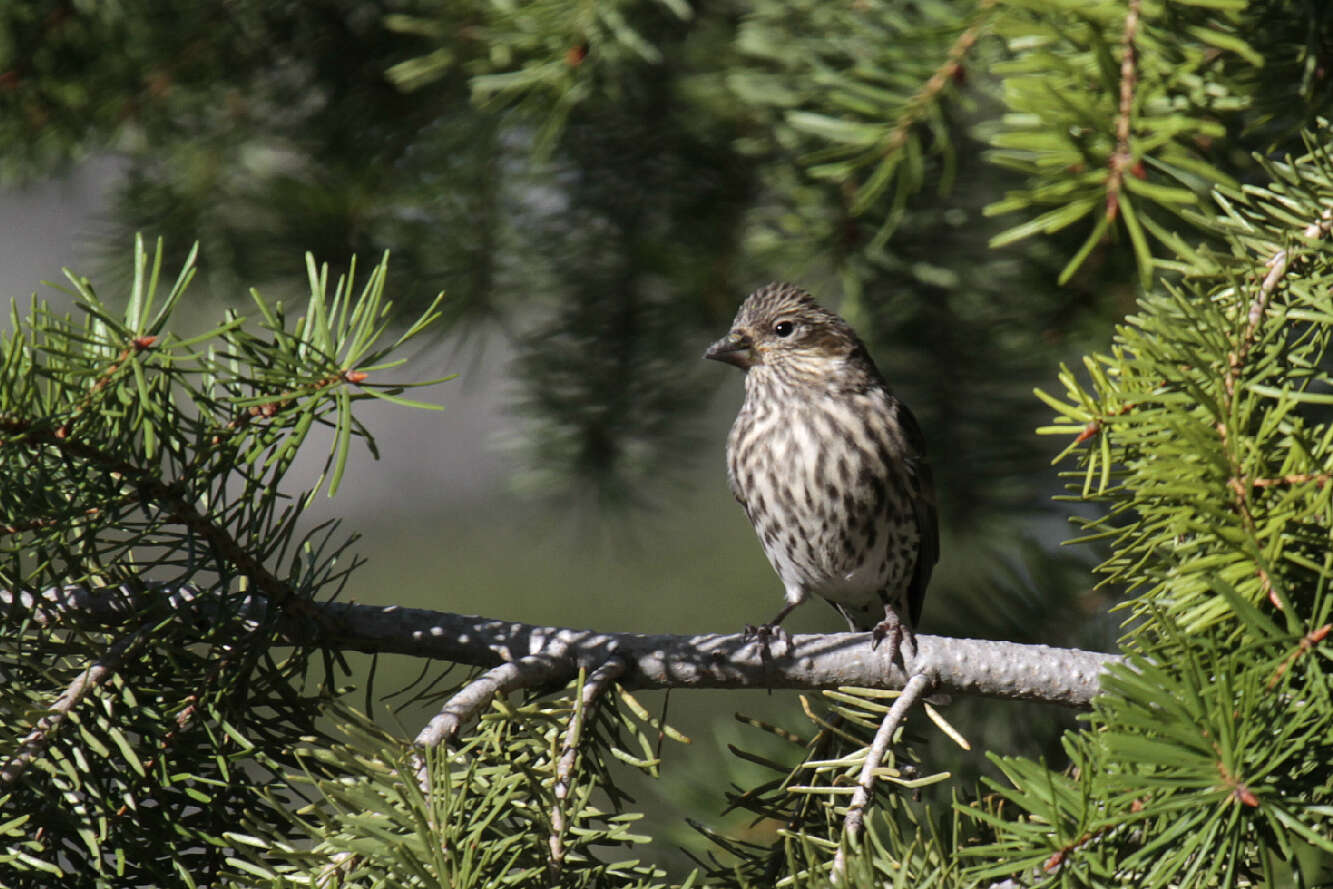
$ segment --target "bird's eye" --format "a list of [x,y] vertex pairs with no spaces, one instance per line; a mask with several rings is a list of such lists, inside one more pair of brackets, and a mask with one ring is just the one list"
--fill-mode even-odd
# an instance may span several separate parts
[[791,335],[794,330],[795,325],[790,320],[784,320],[777,323],[774,328],[774,333],[779,337],[787,337]]

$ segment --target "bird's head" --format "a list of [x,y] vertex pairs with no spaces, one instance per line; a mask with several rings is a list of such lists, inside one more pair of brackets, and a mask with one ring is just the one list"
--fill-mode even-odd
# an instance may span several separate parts
[[703,357],[728,363],[746,369],[759,366],[771,368],[785,375],[818,377],[826,373],[834,363],[860,360],[865,354],[864,346],[848,324],[840,317],[816,304],[810,294],[790,284],[772,283],[757,289],[742,304],[728,334],[711,345]]

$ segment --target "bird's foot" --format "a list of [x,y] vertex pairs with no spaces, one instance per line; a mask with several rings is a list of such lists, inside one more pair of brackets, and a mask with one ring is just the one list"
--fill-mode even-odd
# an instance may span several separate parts
[[781,622],[799,603],[799,599],[795,601],[788,601],[772,620],[759,626],[747,625],[744,630],[744,636],[747,641],[758,641],[761,646],[761,657],[767,661],[772,655],[772,642],[778,639],[784,646],[788,656],[792,653],[793,647],[790,634],[780,626]]
[[891,606],[885,606],[885,618],[872,628],[872,648],[876,650],[881,642],[889,640],[889,651],[891,658],[899,658],[906,668],[915,657],[917,648],[914,633]]
[[772,655],[773,651],[772,646],[774,641],[780,642],[785,649],[787,655],[792,654],[793,646],[790,634],[776,622],[758,625],[746,625],[744,629],[744,636],[747,641],[758,642],[762,647],[762,656],[766,658]]

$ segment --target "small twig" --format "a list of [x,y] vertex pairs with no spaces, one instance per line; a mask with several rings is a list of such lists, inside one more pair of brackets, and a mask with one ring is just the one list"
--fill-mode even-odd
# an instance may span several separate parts
[[65,423],[61,428],[68,430],[70,421],[78,417],[91,407],[95,397],[106,388],[130,358],[152,348],[159,337],[148,335],[135,337],[121,351],[113,362],[105,368],[81,399],[72,406]]
[[1247,484],[1253,487],[1262,488],[1311,483],[1312,482],[1321,487],[1328,483],[1333,476],[1329,473],[1296,473],[1277,477],[1267,478],[1253,478],[1245,480],[1241,480],[1241,484]]
[[845,849],[859,838],[864,822],[864,814],[875,785],[875,774],[888,750],[894,735],[909,711],[931,688],[930,678],[922,673],[916,673],[909,680],[885,716],[866,755],[851,802],[844,820],[843,837],[834,860],[831,877],[835,884],[844,876],[846,865]]
[[1213,749],[1217,757],[1215,766],[1222,780],[1224,787],[1229,790],[1229,798],[1252,808],[1257,808],[1260,804],[1258,799],[1249,785],[1227,767],[1226,758],[1218,745],[1214,744]]
[[556,770],[556,782],[552,791],[556,799],[551,812],[551,833],[549,838],[550,858],[550,871],[552,879],[558,881],[563,868],[565,852],[564,837],[567,825],[565,805],[572,779],[587,710],[593,705],[611,682],[623,675],[627,666],[621,658],[612,658],[594,671],[584,683],[566,732]]
[[1133,160],[1131,144],[1133,101],[1138,80],[1136,39],[1141,5],[1141,0],[1129,0],[1122,41],[1122,55],[1119,86],[1120,90],[1119,105],[1116,121],[1116,148],[1109,160],[1109,171],[1106,184],[1107,200],[1106,218],[1109,223],[1118,217],[1120,192],[1123,185],[1125,173]]
[[[1230,417],[1237,383],[1273,296],[1293,261],[1288,249],[1280,249],[1264,263],[1268,270],[1248,310],[1245,330],[1229,355],[1223,379],[1226,401],[1224,416]],[[1237,511],[1245,531],[1252,540],[1256,539],[1256,523],[1250,506],[1249,487],[1245,484],[1239,457],[1231,451],[1225,419],[1215,424],[1233,473],[1230,482]],[[1302,237],[1308,241],[1322,240],[1333,230],[1333,208],[1328,208],[1302,230]],[[1284,601],[1267,570],[1261,563],[1256,569],[1264,594],[1278,611],[1287,610]],[[1265,487],[1282,481],[1252,480],[1251,486]],[[1293,479],[1302,477],[1288,476]]]
[[83,508],[63,515],[35,517],[21,524],[0,524],[0,535],[17,535],[50,528],[69,528],[83,518],[94,518],[113,508],[131,506],[139,501],[138,493],[131,493],[104,505]]
[[[1291,260],[1289,250],[1280,249],[1264,264],[1269,270],[1251,303],[1247,316],[1247,326],[1240,342],[1229,356],[1225,384],[1228,397],[1233,396],[1236,383],[1241,369],[1253,344],[1258,327],[1262,321],[1273,295],[1288,270]],[[1321,213],[1320,218],[1309,224],[1302,232],[1302,237],[1309,241],[1321,240],[1327,236],[1333,228],[1333,208],[1328,208]]]
[[[1247,487],[1239,477],[1232,477],[1228,483],[1232,492],[1236,510],[1241,520],[1242,526],[1253,540],[1256,535],[1256,525],[1251,508]],[[1277,610],[1285,612],[1285,606],[1272,583],[1270,575],[1262,564],[1258,564],[1254,570],[1260,580],[1262,589],[1266,597]],[[1219,424],[1219,431],[1225,451],[1226,441],[1225,425]],[[1233,459],[1233,465],[1237,462]]]
[[[1243,526],[1253,536],[1255,532],[1255,525],[1249,493],[1250,488],[1266,488],[1290,485],[1313,483],[1322,488],[1331,479],[1328,473],[1302,473],[1270,478],[1252,478],[1234,477],[1229,480],[1229,486],[1232,492],[1237,512],[1241,518]],[[1286,607],[1273,584],[1271,576],[1261,563],[1256,566],[1255,573],[1259,577],[1263,594],[1278,611],[1285,611]],[[1222,426],[1219,431],[1225,445],[1225,427]]]
[[[1091,831],[1083,834],[1074,840],[1064,845],[1049,856],[1042,865],[1039,872],[1032,873],[1032,877],[1039,877],[1043,875],[1058,872],[1069,859],[1071,855],[1104,840],[1109,836],[1125,828],[1124,823],[1112,820]],[[1141,798],[1131,802],[1130,812],[1138,812],[1146,805]],[[999,886],[1010,884],[1014,886],[1023,885],[1006,880],[1004,884],[995,884]]]
[[[978,20],[961,32],[947,51],[945,60],[920,89],[905,104],[905,110],[890,133],[883,141],[879,150],[881,155],[889,156],[901,149],[912,129],[920,121],[924,111],[949,82],[957,77],[962,65],[962,60],[975,44],[981,32],[983,22]],[[978,9],[983,12],[995,4],[995,0],[983,0]]]
[[1322,642],[1333,630],[1333,624],[1326,624],[1305,634],[1298,643],[1296,648],[1287,656],[1271,678],[1267,685],[1270,690],[1277,684],[1285,673],[1297,659],[1313,650],[1314,646]]
[[348,884],[348,877],[360,864],[363,859],[360,855],[346,851],[340,851],[331,856],[327,864],[322,867],[314,876],[314,885],[320,889],[327,887],[334,889],[341,889]]
[[570,664],[561,658],[544,655],[532,655],[491,669],[470,683],[448,700],[443,708],[414,739],[416,746],[435,747],[456,735],[462,725],[478,714],[498,694],[504,694],[520,688],[531,688],[560,680],[569,673]]
[[123,478],[124,483],[145,506],[155,506],[165,511],[170,518],[184,525],[204,539],[226,559],[234,564],[238,572],[247,575],[255,588],[279,607],[294,606],[304,620],[318,620],[318,615],[295,596],[290,585],[276,576],[226,528],[204,513],[182,494],[180,483],[163,480],[153,469],[142,467],[69,434],[67,426],[52,430],[31,421],[15,417],[0,417],[0,431],[22,436],[34,446],[52,448],[66,456],[80,460]]
[[0,787],[9,786],[19,779],[30,764],[44,752],[65,720],[85,696],[103,682],[116,669],[127,650],[145,634],[142,628],[113,643],[101,658],[93,663],[70,684],[47,713],[20,743],[16,752],[0,770]]

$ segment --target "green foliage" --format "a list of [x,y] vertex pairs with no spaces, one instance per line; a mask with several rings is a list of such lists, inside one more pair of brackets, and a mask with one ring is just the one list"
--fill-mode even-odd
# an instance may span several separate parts
[[[210,259],[199,285],[223,295],[248,282],[302,286],[288,259],[308,249],[336,264],[393,247],[396,273],[416,292],[450,289],[449,323],[486,323],[513,335],[526,377],[517,388],[530,487],[550,492],[594,490],[621,501],[678,457],[709,385],[681,375],[749,287],[771,278],[796,278],[844,306],[882,347],[905,353],[890,366],[939,442],[967,441],[978,460],[940,467],[951,516],[1016,504],[993,480],[1036,466],[1019,447],[992,453],[1037,422],[1032,406],[1014,397],[1086,332],[1085,321],[1115,316],[1121,299],[1202,232],[1189,214],[1213,187],[1255,177],[1251,154],[1290,151],[1333,94],[1325,62],[1333,21],[1322,3],[993,0],[825,4],[794,0],[690,6],[677,0],[447,4],[432,0],[334,0],[284,6],[243,0],[199,5],[12,3],[0,14],[0,136],[8,181],[24,181],[103,149],[124,158],[111,243],[134,231],[191,232]],[[586,406],[610,398],[608,364],[634,395],[592,417]],[[1006,391],[993,394],[995,361],[1016,362]],[[644,336],[612,339],[619,315],[634,319]],[[558,367],[559,393],[531,371]]]
[[993,160],[1022,172],[1030,184],[988,207],[988,213],[1041,211],[992,239],[996,246],[1091,219],[1088,235],[1060,276],[1067,280],[1121,219],[1145,282],[1152,277],[1154,251],[1148,236],[1171,245],[1175,239],[1162,212],[1174,214],[1197,203],[1200,193],[1232,179],[1212,162],[1203,147],[1228,135],[1224,121],[1245,108],[1248,100],[1213,70],[1228,67],[1223,57],[1233,57],[1251,65],[1262,64],[1262,57],[1241,38],[1244,3],[1169,4],[1150,2],[1128,4],[1087,4],[1054,11],[1045,2],[1015,4],[997,26],[998,35],[1007,39],[1012,57],[999,67],[1008,114],[992,128]]
[[[453,749],[424,755],[333,705],[334,655],[298,646],[283,660],[272,654],[303,601],[342,587],[349,574],[329,527],[300,535],[298,519],[317,488],[288,501],[278,491],[315,422],[333,427],[324,475],[332,488],[358,435],[352,402],[371,397],[412,404],[374,379],[429,316],[389,344],[382,262],[359,289],[308,263],[311,296],[298,320],[254,293],[255,323],[234,314],[204,334],[178,338],[167,325],[192,277],[189,265],[161,298],[161,256],[139,250],[126,310],[113,313],[84,279],[72,278],[78,316],[59,316],[39,302],[3,341],[5,590],[108,586],[142,613],[136,628],[113,633],[91,621],[65,624],[15,609],[3,640],[8,736],[4,748],[6,883],[35,885],[73,867],[102,881],[302,886],[335,874],[349,885],[666,885],[667,872],[640,862],[644,844],[618,769],[656,770],[664,727],[619,689],[582,704],[584,687],[497,701]],[[1104,504],[1104,514],[1080,520],[1111,543],[1103,572],[1135,591],[1128,661],[1109,675],[1086,728],[1064,737],[1069,770],[991,751],[1004,780],[986,779],[991,793],[948,810],[909,797],[950,778],[901,745],[880,765],[871,820],[857,840],[843,834],[844,805],[886,704],[873,692],[838,690],[808,736],[752,721],[776,748],[735,752],[772,775],[726,797],[768,830],[767,840],[698,827],[717,849],[687,881],[721,886],[824,885],[841,847],[847,884],[972,885],[1011,876],[1034,884],[1192,886],[1325,880],[1333,855],[1333,690],[1329,682],[1330,477],[1328,255],[1333,166],[1314,139],[1306,157],[1269,166],[1275,183],[1219,195],[1220,214],[1211,223],[1227,250],[1204,246],[1185,258],[1194,273],[1144,298],[1107,355],[1088,360],[1088,384],[1065,372],[1066,398],[1043,395],[1084,466],[1069,475],[1074,499]],[[188,608],[148,607],[162,585],[210,605],[206,625]],[[173,841],[150,856],[137,852],[144,824]],[[271,607],[256,611],[249,591],[263,592]]]
[[658,0],[653,5],[633,0],[595,3],[572,12],[565,2],[516,3],[505,0],[477,4],[463,33],[435,19],[399,14],[386,16],[385,25],[396,32],[420,35],[442,45],[427,55],[399,63],[386,71],[389,79],[409,90],[448,77],[457,66],[468,71],[473,98],[482,106],[515,103],[541,123],[533,143],[539,155],[549,154],[573,107],[597,97],[620,101],[624,77],[638,65],[661,63],[662,51],[646,33],[658,37],[662,23],[654,13],[665,13],[680,21],[689,21],[692,9],[682,0]]
[[1060,414],[1047,433],[1076,435],[1068,449],[1084,466],[1072,476],[1073,499],[1105,503],[1104,513],[1083,522],[1090,534],[1111,540],[1112,553],[1100,570],[1137,593],[1128,604],[1135,618],[1124,640],[1134,655],[1105,679],[1088,728],[1065,739],[1072,772],[1060,777],[1034,761],[995,757],[1011,786],[990,783],[1015,809],[1002,816],[972,811],[996,829],[996,841],[969,851],[993,860],[973,871],[978,879],[1033,873],[1036,884],[1173,886],[1316,884],[1333,872],[1333,696],[1327,639],[1333,610],[1333,507],[1330,503],[1329,343],[1333,336],[1329,234],[1333,171],[1324,143],[1311,138],[1309,154],[1285,163],[1263,162],[1274,178],[1269,187],[1219,191],[1217,219],[1201,219],[1230,249],[1203,248],[1187,257],[1191,276],[1147,296],[1117,333],[1111,353],[1087,359],[1087,384],[1064,370],[1065,399],[1041,394]]
[[[843,822],[871,739],[897,693],[862,689],[824,691],[826,710],[801,697],[810,730],[807,735],[738,714],[736,719],[764,734],[767,746],[731,747],[732,754],[763,769],[771,778],[745,788],[736,787],[727,794],[727,811],[738,810],[754,815],[754,824],[765,824],[773,837],[765,842],[728,836],[703,824],[692,824],[723,857],[710,853],[704,867],[714,885],[743,887],[771,885],[782,876],[791,886],[818,885],[828,880],[839,845],[845,846],[849,861],[845,875],[848,885],[867,885],[889,879],[904,885],[951,885],[958,875],[954,838],[958,835],[958,819],[939,818],[930,807],[912,804],[905,793],[949,781],[949,773],[923,774],[918,754],[904,744],[902,728],[878,771],[873,800],[875,814],[856,843],[843,835]],[[926,705],[933,719],[947,725],[931,705]],[[788,762],[796,754],[795,766]]]
[[[919,379],[987,387],[995,357],[972,349],[1000,325],[1007,333],[993,348],[1033,363],[1016,374],[1032,381],[1083,319],[1108,313],[1105,287],[1085,286],[1073,300],[1048,286],[1063,257],[1047,246],[988,257],[985,242],[999,229],[978,214],[1000,192],[970,125],[994,108],[987,71],[997,43],[986,36],[1003,5],[945,0],[925,4],[764,2],[743,8],[642,0],[582,5],[567,2],[444,4],[430,0],[333,0],[284,6],[239,0],[175,10],[119,3],[88,14],[56,4],[21,4],[0,14],[0,78],[0,134],[11,180],[26,180],[98,150],[113,150],[123,166],[108,238],[115,261],[129,232],[191,233],[208,259],[195,290],[221,296],[258,282],[268,292],[303,286],[289,259],[308,250],[341,268],[349,257],[393,249],[396,276],[408,293],[449,289],[446,323],[504,332],[522,362],[515,400],[522,413],[523,483],[544,493],[599,492],[603,501],[623,501],[679,465],[720,374],[687,374],[748,289],[772,278],[796,278],[854,313],[884,355],[895,342],[914,347],[894,367],[908,396]],[[991,439],[1012,442],[1037,420],[1018,383],[997,400],[928,389],[913,404],[948,398],[953,406],[922,418],[947,443],[1004,418],[1012,429]],[[970,463],[944,490],[973,491],[1004,473]],[[1021,447],[993,455],[996,466],[1039,466]],[[957,496],[952,515],[1013,499]],[[861,134],[850,142],[826,138],[850,128]]]
[[[230,824],[268,799],[290,799],[293,791],[282,773],[299,738],[318,734],[315,724],[344,665],[332,654],[297,645],[281,627],[313,599],[336,594],[352,569],[334,523],[308,529],[299,521],[319,486],[294,497],[284,485],[298,450],[317,424],[332,430],[323,478],[333,490],[347,463],[352,438],[370,439],[353,414],[353,403],[372,397],[402,403],[401,387],[374,378],[397,363],[392,353],[432,321],[433,312],[392,338],[382,261],[359,286],[350,276],[332,283],[310,260],[310,294],[300,318],[252,291],[254,319],[230,311],[223,322],[198,335],[180,336],[169,326],[195,272],[189,262],[167,289],[160,248],[151,256],[138,244],[134,277],[123,311],[113,310],[86,279],[71,275],[74,313],[61,314],[37,299],[0,342],[0,589],[10,596],[83,588],[138,616],[130,628],[99,625],[95,614],[54,618],[41,610],[7,609],[0,647],[0,675],[4,675],[3,818],[12,841],[0,867],[5,885],[41,884],[57,873],[80,874],[90,884],[207,884],[225,869]],[[166,608],[158,591],[175,591],[176,607]],[[268,603],[256,609],[255,591]]]
[[[53,2],[8,3],[0,13],[0,142],[6,147],[0,166],[0,181],[13,182],[61,168],[99,149],[118,135],[126,120],[145,114],[154,126],[168,121],[173,105],[168,88],[174,82],[200,87],[214,76],[221,60],[197,39],[199,33],[216,28],[226,19],[219,15],[190,16],[191,3],[175,3],[159,6],[159,14],[191,23],[194,52],[179,53],[153,21],[127,9],[128,4],[68,4]],[[84,75],[92,65],[99,71],[95,79]],[[229,61],[244,70],[244,60],[233,57]],[[107,53],[107,46],[124,47],[124,52]]]
[[[641,709],[625,691],[616,688],[613,699],[588,709],[569,770],[560,771],[566,733],[581,686],[576,681],[564,694],[514,705],[496,699],[473,732],[455,748],[422,750],[375,727],[363,716],[338,707],[333,714],[339,722],[330,743],[303,743],[293,754],[301,768],[288,771],[287,780],[302,789],[310,804],[294,811],[279,797],[260,816],[290,819],[296,831],[290,840],[270,840],[272,826],[257,819],[254,835],[229,837],[249,852],[232,877],[236,885],[273,886],[304,885],[334,876],[350,886],[522,886],[545,885],[627,887],[663,886],[661,871],[626,857],[651,839],[633,831],[642,814],[622,811],[628,799],[618,791],[610,773],[616,762],[632,762],[652,772],[656,759],[645,731],[658,726],[640,721]],[[552,847],[559,838],[563,867],[553,872]],[[627,732],[644,750],[626,751]]]
[[998,842],[968,851],[997,861],[974,872],[982,879],[1040,871],[1047,881],[1089,885],[1124,883],[1147,886],[1233,885],[1260,878],[1272,885],[1275,868],[1289,870],[1312,886],[1327,876],[1332,858],[1329,760],[1333,752],[1333,711],[1326,667],[1282,669],[1291,646],[1288,641],[1231,652],[1222,647],[1182,646],[1171,665],[1137,656],[1104,682],[1107,694],[1096,703],[1092,730],[1066,738],[1075,776],[1055,775],[1036,763],[1010,758],[996,758],[1013,786],[994,789],[1024,813],[1023,819],[988,817],[997,828]]
[[[824,885],[839,844],[847,844],[847,882],[907,885],[1314,885],[1330,880],[1333,456],[1328,132],[1313,125],[1333,94],[1327,65],[1333,20],[1322,2],[1121,0],[817,4],[791,0],[688,8],[679,3],[380,4],[332,0],[317,11],[238,1],[147,16],[131,3],[72,8],[12,3],[0,13],[0,129],[6,178],[25,179],[111,146],[127,156],[121,224],[197,232],[212,262],[203,282],[224,293],[239,279],[290,286],[289,258],[310,247],[333,260],[394,244],[409,280],[450,283],[449,321],[496,320],[515,331],[535,482],[617,496],[678,463],[707,390],[682,368],[721,327],[749,283],[790,276],[834,296],[871,340],[924,419],[954,523],[983,525],[989,505],[1031,506],[1031,488],[1012,481],[1037,455],[1023,433],[1036,406],[1013,395],[1143,287],[1110,348],[1061,373],[1049,433],[1070,438],[1068,479],[1085,541],[1104,547],[1104,590],[1127,590],[1126,667],[1115,671],[1089,719],[1043,762],[992,749],[989,790],[950,809],[909,799],[933,761],[910,747],[894,747],[860,843],[841,836],[840,808],[881,702],[844,696],[807,736],[774,729],[744,759],[772,774],[727,796],[756,820],[746,838],[700,826],[717,850],[689,880],[724,885]],[[163,251],[130,264],[124,312],[75,279],[76,314],[15,310],[0,356],[0,590],[84,586],[113,591],[142,617],[128,632],[14,612],[0,639],[3,882],[43,886],[64,870],[92,884],[304,883],[333,874],[364,885],[552,882],[549,840],[564,812],[565,883],[654,886],[670,877],[628,859],[647,854],[613,765],[655,766],[652,731],[624,697],[593,705],[564,799],[555,792],[576,690],[497,702],[453,750],[430,758],[426,793],[412,751],[331,704],[338,657],[291,643],[279,625],[348,582],[346,543],[298,521],[316,491],[281,493],[296,454],[317,423],[334,429],[322,480],[336,488],[358,426],[353,403],[368,396],[409,404],[375,377],[390,361],[382,263],[359,292],[308,263],[309,300],[299,321],[263,298],[199,336],[174,338],[167,323],[193,273],[193,259],[162,298]],[[1057,596],[1076,582],[1049,567],[1012,570],[997,616],[958,606],[970,632],[1043,635],[1077,616],[1022,589],[1031,578]],[[205,612],[148,606],[160,586],[196,590]],[[967,732],[995,748],[1019,730]]]
[[982,2],[971,16],[957,3],[830,5],[813,1],[763,5],[743,21],[735,41],[744,65],[726,78],[730,91],[763,120],[772,141],[791,154],[813,181],[837,183],[850,195],[847,211],[855,217],[870,213],[878,227],[865,250],[878,254],[906,212],[908,199],[930,183],[941,194],[949,194],[956,174],[955,135],[947,114],[955,75],[962,71],[961,61],[974,42],[991,4]]
[[[1141,281],[1150,284],[1156,267],[1171,267],[1170,255],[1188,249],[1177,227],[1197,221],[1190,213],[1213,188],[1227,187],[1257,172],[1248,153],[1293,149],[1302,126],[1309,126],[1328,101],[1323,73],[1315,73],[1327,39],[1327,14],[1315,5],[1232,2],[1130,2],[1065,4],[1039,1],[1005,4],[1005,15],[995,17],[994,34],[1005,41],[1009,56],[995,66],[1006,114],[981,126],[992,147],[991,160],[1021,173],[1026,182],[986,208],[989,214],[1021,212],[1028,218],[991,238],[996,246],[1078,225],[1087,233],[1059,276],[1066,282],[1113,233],[1122,232],[1132,247]],[[1299,80],[1303,102],[1280,100],[1268,90]]]
[[1309,631],[1320,610],[1317,594],[1328,571],[1328,528],[1333,519],[1326,481],[1329,452],[1327,351],[1332,333],[1326,209],[1333,194],[1333,172],[1321,145],[1313,153],[1291,164],[1269,164],[1276,178],[1272,187],[1218,192],[1223,212],[1214,225],[1232,249],[1196,253],[1193,276],[1144,299],[1140,311],[1118,330],[1113,352],[1086,361],[1092,385],[1086,388],[1066,369],[1067,400],[1046,399],[1060,410],[1058,424],[1042,431],[1078,435],[1068,450],[1085,454],[1080,495],[1109,503],[1107,514],[1087,523],[1089,533],[1114,537],[1115,555],[1101,568],[1115,581],[1146,587],[1137,603],[1160,609],[1190,632],[1226,623],[1241,633],[1239,608],[1269,600],[1283,609],[1287,632]]

